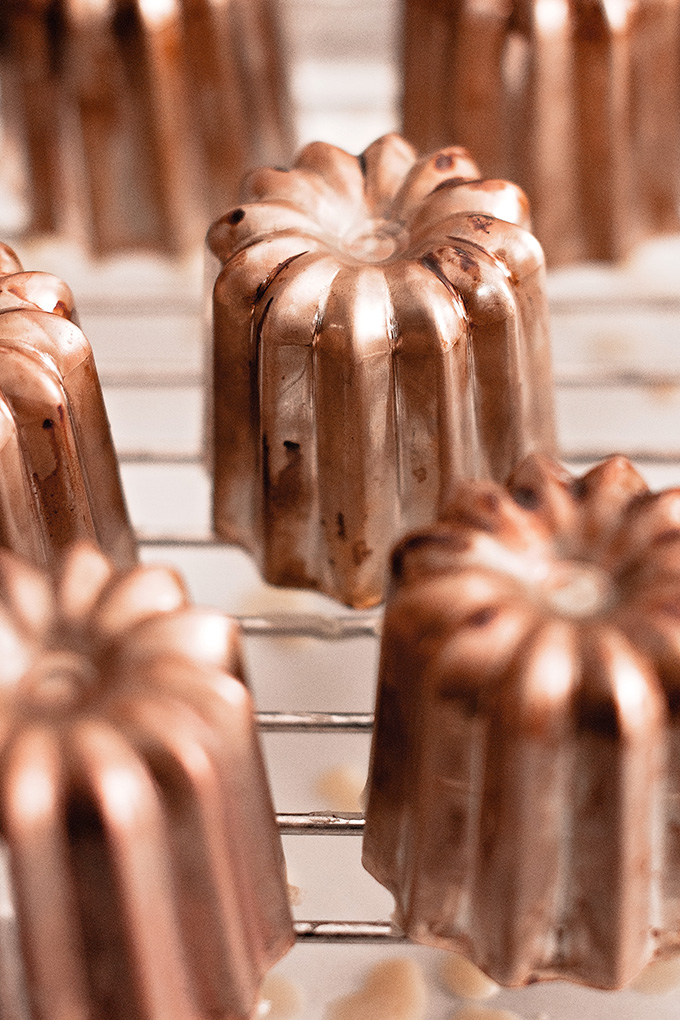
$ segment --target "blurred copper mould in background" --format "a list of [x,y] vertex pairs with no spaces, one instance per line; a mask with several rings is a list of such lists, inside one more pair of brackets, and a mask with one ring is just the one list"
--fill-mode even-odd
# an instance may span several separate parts
[[214,399],[212,431],[215,529],[223,539],[241,544],[255,554],[266,579],[272,583],[317,588],[359,608],[381,602],[388,552],[400,533],[433,520],[450,495],[455,479],[465,474],[503,478],[527,452],[554,448],[553,401],[543,255],[529,229],[527,199],[513,183],[482,180],[468,152],[454,146],[422,158],[399,136],[387,135],[356,157],[323,142],[306,146],[290,171],[260,168],[244,181],[243,205],[228,212],[208,232],[208,249],[213,263]]
[[470,0],[403,0],[403,115],[405,135],[418,146],[429,148],[455,141],[471,147],[484,174],[506,176],[517,181],[529,195],[536,233],[546,252],[548,265],[586,259],[619,260],[639,239],[679,229],[680,171],[680,6],[677,0],[493,0],[479,4]]
[[680,759],[680,488],[653,495],[628,461],[616,456],[576,479],[551,460],[531,456],[513,473],[506,489],[495,483],[462,483],[439,524],[404,538],[393,555],[391,592],[385,618],[364,847],[364,865],[397,899],[397,923],[415,940],[460,950],[501,984],[520,985],[542,978],[564,977],[606,989],[629,983],[651,958],[680,954],[680,843],[677,836]]
[[112,440],[92,351],[77,322],[71,291],[61,280],[47,273],[24,272],[14,252],[0,243],[0,543],[39,563],[49,562],[55,552],[78,537],[96,541],[119,566],[130,566],[136,559],[136,543],[127,516]]
[[97,255],[139,247],[176,255],[201,243],[207,222],[236,197],[238,182],[246,170],[264,160],[280,160],[290,153],[292,129],[275,0],[3,0],[3,85],[4,151],[17,153],[30,211],[30,232],[71,234],[88,242]]
[[263,972],[288,949],[293,940],[282,852],[255,727],[250,697],[242,681],[238,625],[220,613],[191,607],[183,584],[174,572],[157,566],[141,566],[116,574],[111,563],[85,543],[70,548],[51,578],[4,551],[0,551],[0,846],[0,1016],[32,1020],[48,1015],[106,1020],[183,1020],[187,1017],[244,1020],[254,1013]]

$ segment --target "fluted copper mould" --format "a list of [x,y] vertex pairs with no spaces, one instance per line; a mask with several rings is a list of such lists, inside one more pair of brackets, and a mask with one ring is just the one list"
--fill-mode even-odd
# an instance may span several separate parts
[[95,541],[121,566],[130,566],[136,559],[136,543],[127,515],[116,458],[91,347],[78,325],[72,293],[65,283],[50,274],[23,271],[14,251],[0,244],[0,543],[39,563],[49,562],[58,550],[79,537]]
[[9,122],[6,131],[23,153],[32,233],[61,232],[86,240],[97,255],[141,247],[176,255],[201,242],[206,223],[236,197],[237,183],[247,169],[266,159],[282,160],[290,151],[292,128],[276,0],[4,0],[3,114]]
[[535,231],[545,250],[549,265],[584,259],[616,260],[626,255],[635,243],[654,234],[677,231],[680,194],[680,4],[675,0],[492,0],[482,5],[471,0],[404,0],[403,53],[403,115],[405,136],[423,148],[455,142],[470,146],[485,174],[507,176],[524,187],[531,202]]
[[627,985],[651,958],[680,953],[678,794],[680,750],[680,488],[652,494],[628,460],[616,456],[577,478],[546,458],[531,456],[513,472],[506,488],[494,483],[463,482],[439,523],[404,538],[393,555],[391,591],[385,617],[364,846],[364,865],[396,897],[396,921],[415,940],[460,950],[503,985],[520,985],[539,979],[561,977],[607,989]]
[[282,852],[256,732],[250,695],[242,681],[239,630],[224,614],[190,606],[184,584],[171,569],[142,565],[120,573],[95,548],[82,543],[70,547],[52,577],[0,550],[0,863],[0,888],[5,897],[0,928],[0,1016],[28,1020],[52,1016],[118,1020],[183,1020],[187,1017],[245,1020],[253,1015],[263,974],[289,947],[293,939]]
[[553,448],[554,436],[549,340],[542,250],[529,232],[527,202],[518,187],[504,181],[482,181],[468,152],[455,146],[421,158],[402,138],[388,134],[358,157],[318,142],[303,149],[291,170],[260,169],[245,179],[242,204],[217,220],[207,235],[213,293],[214,368],[211,436],[214,477],[214,521],[217,535],[251,550],[269,582],[316,588],[359,608],[381,601],[388,550],[400,532],[433,520],[459,475],[503,477],[529,450]]

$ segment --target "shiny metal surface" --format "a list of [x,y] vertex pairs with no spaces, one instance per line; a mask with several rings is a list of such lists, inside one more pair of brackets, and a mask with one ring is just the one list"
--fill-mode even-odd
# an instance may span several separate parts
[[510,478],[507,489],[492,483],[462,483],[439,524],[403,539],[392,560],[392,591],[386,609],[364,845],[364,864],[397,898],[397,923],[415,940],[460,950],[502,984],[520,985],[544,978],[563,977],[606,989],[627,985],[654,955],[663,957],[680,951],[677,824],[680,578],[680,489],[652,494],[630,463],[621,457],[605,461],[578,479],[545,458],[529,457]]
[[379,943],[385,945],[391,945],[406,942],[406,937],[400,934],[388,923],[356,921],[320,922],[300,920],[295,922],[296,939],[301,942],[350,943]]
[[264,160],[281,160],[289,155],[292,145],[291,115],[275,0],[45,0],[7,0],[4,18],[3,95],[2,114],[10,149],[20,151],[31,217],[29,229],[32,234],[56,233],[79,239],[98,255],[138,248],[176,255],[199,246],[209,220],[236,198],[238,182],[246,170]]
[[468,152],[455,146],[422,158],[397,135],[387,135],[356,157],[322,142],[304,148],[290,171],[261,168],[245,179],[242,205],[226,213],[208,232],[208,251],[216,276],[213,297],[214,363],[212,430],[215,529],[220,537],[250,549],[270,583],[317,588],[357,608],[381,602],[388,549],[400,533],[433,520],[460,475],[503,477],[529,450],[554,448],[551,366],[542,250],[528,231],[529,211],[522,191],[504,181],[482,181]]
[[124,502],[116,458],[91,347],[78,326],[73,297],[67,285],[50,274],[23,271],[13,252],[3,245],[4,275],[0,275],[0,520],[0,543],[40,563],[49,562],[57,552],[77,537],[96,541],[121,567],[136,560],[136,545]]
[[[0,551],[0,761],[0,835],[6,868],[0,878],[0,971],[10,973],[14,982],[0,991],[0,1017],[34,1019],[50,1016],[153,1020],[193,1017],[248,1018],[253,1014],[263,973],[293,942],[282,852],[256,734],[250,695],[242,682],[239,627],[219,613],[191,607],[179,575],[162,567],[139,566],[120,574],[94,547],[78,544],[68,551],[53,578]],[[18,962],[11,942],[18,934],[20,949]]]
[[544,247],[549,266],[586,259],[621,259],[641,238],[679,230],[678,207],[680,196],[680,68],[678,62],[680,11],[677,0],[494,0],[481,4],[468,0],[403,0],[403,118],[405,135],[423,149],[455,142],[471,147],[485,175],[510,177],[524,187],[531,202],[536,233]]

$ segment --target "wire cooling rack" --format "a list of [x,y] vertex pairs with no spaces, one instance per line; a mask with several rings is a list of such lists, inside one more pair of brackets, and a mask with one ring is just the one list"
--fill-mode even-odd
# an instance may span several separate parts
[[[430,995],[427,1020],[450,1018],[455,1004],[436,983],[437,953],[407,944],[390,926],[391,898],[360,867],[362,815],[330,812],[316,781],[329,767],[349,765],[364,774],[367,769],[381,613],[351,613],[320,595],[267,588],[245,554],[214,541],[209,528],[210,482],[202,460],[204,334],[201,318],[201,258],[173,267],[136,257],[93,267],[76,249],[16,243],[26,266],[55,272],[72,284],[84,328],[94,347],[122,469],[123,482],[145,560],[175,563],[185,576],[196,600],[238,615],[243,624],[252,685],[292,884],[300,888],[300,903],[295,909],[298,944],[278,967],[305,991],[304,1020],[328,1020],[328,1005],[355,989],[368,966],[387,955],[410,955],[423,965]],[[615,451],[632,456],[653,488],[680,483],[680,237],[645,246],[628,265],[615,270],[592,266],[562,272],[549,278],[560,438],[565,461],[576,471]],[[321,137],[356,152],[396,124],[397,79],[395,69],[398,0],[288,0],[283,6],[294,71],[293,82],[301,142]],[[533,1020],[678,1020],[680,993],[652,1000],[631,992],[609,994],[556,984],[503,992],[493,1004]]]
[[[201,320],[200,260],[173,268],[138,259],[93,268],[72,250],[19,247],[27,265],[59,272],[75,289],[83,325],[94,346],[129,503],[145,560],[174,563],[186,577],[196,600],[232,612],[242,620],[253,688],[292,885],[301,888],[301,902],[295,909],[298,944],[279,968],[306,990],[305,1020],[326,1020],[328,1004],[355,988],[367,966],[386,955],[409,954],[423,963],[431,995],[428,1020],[443,1020],[452,1013],[452,1001],[436,986],[436,952],[406,944],[389,923],[392,900],[360,867],[362,815],[330,812],[315,783],[330,766],[349,765],[366,773],[381,613],[353,613],[315,593],[271,589],[262,583],[247,555],[213,540],[209,526],[210,482],[202,460],[204,338]],[[653,487],[680,484],[680,278],[680,237],[646,246],[628,266],[614,270],[589,266],[549,278],[560,438],[565,460],[576,471],[584,470],[593,460],[616,451],[631,455]],[[680,1012],[680,993],[652,1000],[631,992],[610,995],[558,984],[504,992],[495,1003],[529,1020],[676,1020]]]

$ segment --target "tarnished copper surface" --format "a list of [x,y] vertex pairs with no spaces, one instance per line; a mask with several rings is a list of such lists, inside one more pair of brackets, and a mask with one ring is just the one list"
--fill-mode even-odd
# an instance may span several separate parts
[[0,938],[0,1017],[15,1020],[86,1017],[97,1020],[184,1020],[188,1017],[244,1020],[253,1014],[263,972],[288,949],[293,939],[282,851],[257,738],[250,697],[242,681],[238,626],[220,613],[190,607],[184,585],[174,572],[157,566],[141,566],[116,574],[110,561],[84,543],[70,548],[52,578],[0,550],[0,899],[4,899]]
[[322,142],[304,148],[290,171],[260,168],[244,181],[243,205],[228,212],[208,232],[208,251],[213,266],[214,400],[212,430],[215,528],[220,536],[252,550],[269,582],[317,588],[359,608],[381,602],[388,550],[400,533],[431,521],[449,497],[456,476],[473,475],[501,478],[529,451],[554,446],[551,370],[542,250],[528,231],[529,211],[522,191],[506,181],[480,181],[477,168],[466,150],[454,147],[421,158],[401,137],[388,134],[357,157]]
[[680,845],[678,841],[678,787],[680,773],[680,488],[652,494],[628,461],[614,457],[576,479],[551,460],[531,456],[513,473],[506,489],[494,483],[462,483],[439,524],[404,538],[393,555],[391,592],[385,618],[364,847],[364,864],[397,898],[397,922],[413,939],[459,950],[502,984],[518,985],[544,978],[564,977],[607,989],[628,984],[651,958],[680,952]]
[[23,271],[14,253],[5,245],[0,247],[0,351],[0,543],[40,563],[49,562],[57,550],[79,537],[96,541],[119,566],[129,566],[136,560],[136,545],[125,507],[115,454],[92,351],[77,322],[72,293],[65,283],[50,274]]
[[620,259],[644,236],[677,230],[680,195],[680,5],[677,0],[489,0],[483,4],[462,0],[404,0],[403,55],[403,115],[405,136],[423,149],[455,142],[471,147],[484,174],[506,176],[519,182],[530,198],[536,234],[544,247],[549,265],[581,259]]
[[242,173],[263,160],[286,158],[291,148],[291,119],[277,19],[276,0],[3,0],[6,43],[4,48],[3,109],[8,136],[22,152],[34,233],[61,232],[85,239],[97,254],[140,247],[176,254],[200,243],[208,221],[235,198]]

